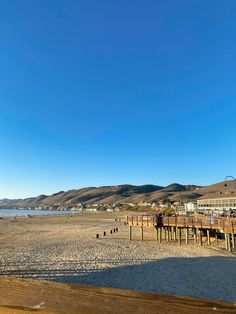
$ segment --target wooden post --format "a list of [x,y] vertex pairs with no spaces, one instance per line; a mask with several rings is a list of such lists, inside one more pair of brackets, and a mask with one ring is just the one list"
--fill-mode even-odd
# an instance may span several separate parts
[[158,227],[154,228],[154,236],[156,241],[158,241]]
[[210,231],[211,230],[207,229],[207,243],[210,247],[211,244],[210,235]]
[[129,240],[132,240],[132,227],[133,226],[129,225]]
[[170,239],[170,230],[169,229],[171,228],[167,227],[167,240],[169,243]]
[[142,242],[143,240],[143,227],[144,226],[140,227],[140,238]]
[[218,243],[218,241],[217,230],[215,234],[216,243]]
[[174,227],[174,241],[176,241],[177,237],[176,232],[177,234],[177,229],[178,228]]
[[228,250],[231,254],[232,250],[231,239],[231,234],[228,234]]
[[193,233],[194,231],[194,242],[197,243],[197,229],[195,227]]
[[189,238],[188,240],[189,236],[189,231],[188,226],[185,231],[186,240],[186,244],[190,243],[189,242]]
[[178,228],[178,235],[179,245],[181,245],[181,228]]
[[162,227],[160,227],[159,230],[159,243],[163,242],[162,241]]
[[235,248],[235,243],[234,234],[233,232],[231,236],[232,238],[232,248]]
[[228,250],[228,237],[226,233],[224,234],[225,236],[225,249]]
[[200,228],[199,233],[199,237],[201,247],[203,245],[202,236],[202,231]]

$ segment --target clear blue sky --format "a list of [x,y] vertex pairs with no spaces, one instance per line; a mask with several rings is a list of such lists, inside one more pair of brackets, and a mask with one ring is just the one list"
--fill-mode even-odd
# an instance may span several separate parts
[[226,175],[236,175],[236,124],[236,0],[214,0],[141,0],[132,1],[90,0],[44,0],[40,1],[22,0],[0,1],[0,197],[24,197],[81,187],[129,183],[134,184],[150,183],[164,185],[175,182],[197,184],[208,184],[223,180]]

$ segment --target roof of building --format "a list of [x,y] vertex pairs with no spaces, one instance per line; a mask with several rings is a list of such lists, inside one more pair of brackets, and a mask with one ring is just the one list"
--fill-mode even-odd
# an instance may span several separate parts
[[214,193],[203,196],[197,200],[204,200],[221,199],[227,199],[236,198],[236,192],[227,192],[223,193],[224,192],[220,193]]

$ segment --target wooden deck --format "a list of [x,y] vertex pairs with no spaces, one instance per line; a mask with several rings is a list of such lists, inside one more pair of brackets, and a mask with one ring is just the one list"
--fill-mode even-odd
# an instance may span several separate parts
[[211,229],[216,230],[223,233],[230,233],[236,234],[236,218],[215,218],[213,219],[209,217],[205,217],[201,218],[197,217],[163,217],[159,220],[158,215],[153,214],[153,215],[146,214],[148,215],[141,215],[127,216],[127,222],[129,225],[143,227],[156,227],[160,226],[165,227],[192,228],[203,229]]
[[127,223],[130,227],[129,238],[132,239],[132,227],[140,227],[141,240],[143,240],[143,227],[155,228],[157,232],[156,233],[156,240],[161,242],[163,238],[170,240],[178,240],[180,245],[183,238],[182,230],[183,232],[184,230],[186,243],[189,243],[189,240],[193,239],[196,242],[200,242],[201,246],[203,243],[202,238],[206,235],[208,245],[211,245],[211,239],[213,235],[217,243],[220,234],[224,234],[225,242],[225,247],[230,253],[235,247],[236,222],[236,218],[216,218],[196,216],[186,217],[183,216],[179,217],[160,217],[156,214],[144,214],[142,215],[137,215],[127,216]]

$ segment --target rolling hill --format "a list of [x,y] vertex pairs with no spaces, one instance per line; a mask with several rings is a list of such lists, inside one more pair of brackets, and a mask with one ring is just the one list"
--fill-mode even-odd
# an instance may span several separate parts
[[202,187],[195,185],[184,185],[176,183],[171,184],[165,187],[156,185],[143,185],[139,186],[131,185],[104,186],[98,187],[88,187],[80,189],[75,189],[67,191],[62,191],[49,195],[41,195],[34,197],[23,199],[4,199],[0,200],[0,207],[21,207],[25,208],[29,207],[40,206],[46,207],[53,206],[68,206],[66,207],[74,206],[80,203],[88,204],[89,203],[136,203],[143,201],[151,202],[166,199],[173,201],[183,201],[194,200],[207,195],[224,191],[235,191],[236,186],[235,186],[233,181],[228,181],[228,186],[224,187],[224,182],[217,183],[212,185]]

